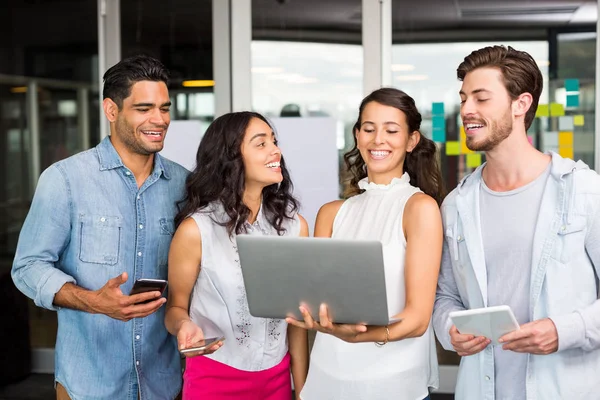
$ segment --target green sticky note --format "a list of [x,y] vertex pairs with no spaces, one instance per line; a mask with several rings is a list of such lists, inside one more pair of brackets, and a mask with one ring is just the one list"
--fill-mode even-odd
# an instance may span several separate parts
[[451,156],[460,155],[460,142],[456,141],[450,141],[446,142],[446,155],[447,155]]
[[579,80],[577,79],[566,79],[565,82],[565,90],[568,92],[579,92],[580,87],[579,84]]
[[536,113],[536,117],[548,117],[550,116],[548,104],[539,104]]
[[433,130],[432,139],[435,142],[442,143],[446,142],[446,133],[445,129],[434,128]]
[[472,153],[466,155],[466,161],[467,167],[472,168],[476,168],[480,166],[482,162],[482,160],[481,153]]
[[432,118],[432,126],[434,130],[437,129],[441,129],[445,130],[445,120],[444,115],[434,115]]
[[575,126],[584,126],[584,115],[575,115],[574,117],[573,115],[574,125]]
[[564,106],[562,104],[558,103],[551,103],[550,106],[550,115],[554,117],[559,116],[564,116],[565,114]]
[[444,103],[442,102],[436,102],[432,103],[432,115],[444,115],[445,111],[444,110]]
[[579,107],[579,95],[577,94],[567,94],[566,99],[566,106],[569,107]]

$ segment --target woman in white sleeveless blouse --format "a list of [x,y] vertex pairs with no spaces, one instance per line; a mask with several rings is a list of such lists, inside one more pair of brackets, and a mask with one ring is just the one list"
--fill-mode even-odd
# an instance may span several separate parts
[[203,353],[187,354],[183,391],[183,399],[222,400],[289,400],[291,395],[290,368],[298,393],[305,382],[308,365],[307,335],[304,329],[288,326],[284,320],[257,318],[250,315],[235,240],[236,234],[308,236],[307,222],[297,213],[297,203],[291,194],[292,185],[272,128],[263,116],[251,111],[222,115],[209,126],[198,148],[195,171],[186,180],[186,196],[175,222],[178,227],[173,239],[169,255],[169,294],[165,321],[168,331],[177,337],[179,348],[189,347],[206,337],[223,334],[226,339]]
[[383,245],[388,310],[403,320],[388,326],[373,326],[336,324],[329,317],[327,307],[322,304],[317,322],[300,306],[305,321],[287,320],[290,324],[318,331],[311,356],[308,378],[301,394],[302,400],[377,400],[381,399],[420,400],[428,397],[430,389],[438,386],[438,372],[433,330],[430,325],[442,249],[442,226],[439,207],[443,194],[435,144],[419,133],[421,117],[412,98],[397,89],[385,88],[373,92],[362,101],[357,122],[354,128],[355,146],[344,158],[350,174],[348,199],[325,204],[319,212],[315,227],[315,236],[349,239],[378,239]]

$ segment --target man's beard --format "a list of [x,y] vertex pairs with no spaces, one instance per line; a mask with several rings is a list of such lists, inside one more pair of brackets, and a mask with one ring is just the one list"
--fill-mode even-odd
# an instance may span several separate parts
[[466,144],[469,149],[475,151],[482,151],[486,152],[492,150],[499,144],[509,136],[513,129],[510,110],[499,120],[494,120],[491,125],[489,136],[477,142],[475,137],[469,136],[466,137]]

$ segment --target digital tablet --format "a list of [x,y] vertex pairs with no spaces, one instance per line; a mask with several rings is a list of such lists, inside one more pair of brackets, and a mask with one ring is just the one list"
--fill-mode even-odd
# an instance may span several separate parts
[[519,325],[510,307],[505,305],[497,306],[467,310],[450,312],[449,316],[456,327],[461,334],[471,334],[477,336],[483,336],[491,340],[491,344],[498,345],[498,339],[504,335],[519,329]]
[[333,322],[354,324],[385,325],[395,321],[388,312],[382,245],[379,241],[347,240],[327,238],[287,237],[248,235],[237,235],[236,240],[249,309],[252,316],[268,318],[284,318],[289,316],[302,321],[298,306],[302,303],[307,306],[312,317],[318,320],[320,303],[327,304]]

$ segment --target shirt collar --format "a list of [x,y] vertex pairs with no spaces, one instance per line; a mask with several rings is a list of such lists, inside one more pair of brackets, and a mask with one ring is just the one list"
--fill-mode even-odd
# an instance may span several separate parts
[[[101,171],[114,169],[122,167],[125,167],[120,156],[119,155],[110,140],[110,136],[106,136],[96,147],[99,159],[100,167]],[[163,161],[163,157],[159,154],[155,152],[154,158],[153,175],[162,176],[166,179],[170,179],[170,174],[167,165]]]

